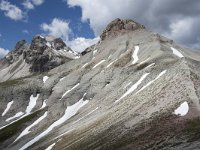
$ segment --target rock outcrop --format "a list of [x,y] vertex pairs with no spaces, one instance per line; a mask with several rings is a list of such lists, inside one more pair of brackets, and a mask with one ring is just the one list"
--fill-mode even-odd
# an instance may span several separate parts
[[17,61],[19,58],[23,53],[25,51],[29,48],[29,44],[24,40],[20,40],[22,41],[17,42],[15,47],[9,54],[5,56],[5,59],[11,64]]
[[39,36],[35,36],[33,39],[29,49],[25,51],[24,50],[23,57],[26,63],[31,64],[30,71],[33,72],[44,72],[52,69],[62,64],[78,57],[78,54],[73,51],[64,43],[62,39],[58,38],[55,38],[51,41],[47,40],[45,37]]
[[44,37],[40,35],[36,35],[35,38],[34,36],[30,45],[24,40],[17,42],[17,43],[14,49],[1,60],[0,61],[0,65],[2,69],[4,69],[2,73],[0,69],[0,75],[1,73],[0,78],[3,80],[6,80],[10,78],[10,77],[14,79],[15,78],[20,76],[20,69],[18,71],[17,68],[21,68],[21,69],[26,70],[24,75],[30,75],[34,73],[43,72],[49,71],[50,70],[56,67],[72,60],[75,59],[79,58],[79,54],[66,45],[62,39],[53,37]]
[[110,38],[120,35],[118,34],[122,34],[126,33],[140,29],[144,29],[146,28],[142,25],[132,20],[124,20],[117,18],[119,19],[116,19],[109,24],[108,25],[101,35],[101,40],[105,40],[106,38]]

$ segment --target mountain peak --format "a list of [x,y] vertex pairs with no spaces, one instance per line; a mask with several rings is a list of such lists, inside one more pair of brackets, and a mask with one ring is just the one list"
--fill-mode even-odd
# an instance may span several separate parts
[[145,26],[142,25],[132,20],[128,19],[120,19],[118,18],[114,20],[110,23],[108,25],[101,35],[101,40],[105,40],[106,38],[111,37],[124,33],[137,30],[140,29],[145,29]]
[[12,51],[8,53],[2,61],[4,61],[4,63],[0,62],[0,66],[3,63],[5,67],[16,68],[25,66],[29,66],[26,69],[28,73],[40,72],[44,72],[52,69],[66,62],[79,58],[79,54],[66,45],[64,41],[60,38],[57,38],[50,36],[35,35],[32,39],[31,43],[29,44],[24,40],[17,42],[15,47]]

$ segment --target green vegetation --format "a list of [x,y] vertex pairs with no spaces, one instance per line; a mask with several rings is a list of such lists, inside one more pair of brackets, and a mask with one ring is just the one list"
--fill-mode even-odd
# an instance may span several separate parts
[[21,129],[22,129],[27,122],[30,121],[38,115],[42,110],[39,110],[35,112],[15,122],[0,130],[0,143],[1,143],[8,139],[14,135]]
[[15,79],[9,80],[2,82],[0,82],[0,88],[4,88],[14,86],[16,86],[20,84],[24,84],[26,82],[23,80],[30,78],[32,78],[38,75],[39,74],[33,74],[23,77]]
[[16,86],[17,85],[22,84],[25,82],[23,80],[19,79],[13,79],[15,80],[10,80],[3,82],[0,83],[0,87],[4,88],[12,86]]

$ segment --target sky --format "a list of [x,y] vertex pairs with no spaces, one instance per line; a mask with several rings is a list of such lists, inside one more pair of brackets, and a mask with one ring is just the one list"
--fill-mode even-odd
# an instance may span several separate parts
[[89,46],[97,42],[100,35],[107,25],[110,22],[116,18],[128,19],[132,19],[146,26],[148,29],[168,37],[185,46],[193,49],[200,50],[200,0],[130,0],[47,0],[0,0],[0,58],[13,49],[17,41],[24,39],[30,43],[33,36],[38,34],[45,35],[51,35],[57,37],[61,37],[73,50],[82,51]]

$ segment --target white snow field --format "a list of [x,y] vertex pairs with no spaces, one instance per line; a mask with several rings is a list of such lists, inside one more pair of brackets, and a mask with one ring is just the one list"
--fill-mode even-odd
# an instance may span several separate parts
[[132,64],[134,64],[139,60],[138,55],[139,50],[139,46],[135,46],[135,49],[132,56],[133,57],[133,61]]
[[15,101],[12,101],[8,103],[6,107],[6,108],[2,114],[2,116],[6,116],[5,115],[9,110],[11,106],[14,102]]
[[40,94],[37,94],[36,98],[35,96],[34,98],[32,94],[30,97],[30,100],[28,105],[26,109],[26,115],[30,114],[33,108],[35,107],[37,100],[38,99]]
[[45,108],[47,104],[46,105],[46,101],[49,99],[45,99],[47,100],[44,100],[42,105],[40,109],[41,109]]
[[189,106],[187,102],[186,101],[182,103],[174,112],[174,114],[182,116],[184,116],[188,113],[189,109]]
[[174,55],[175,55],[181,58],[184,57],[178,50],[172,47],[171,48],[172,50]]
[[48,76],[44,76],[43,79],[43,83],[45,83],[48,79],[49,77]]

